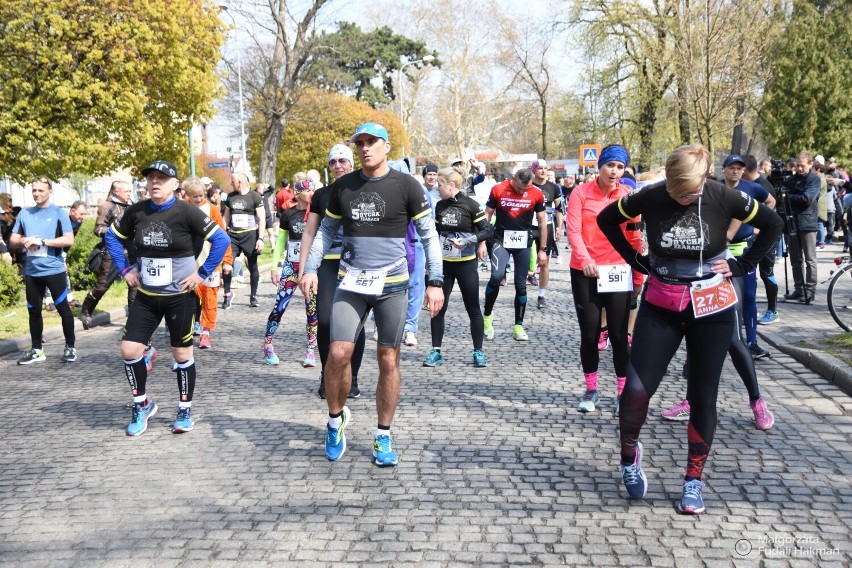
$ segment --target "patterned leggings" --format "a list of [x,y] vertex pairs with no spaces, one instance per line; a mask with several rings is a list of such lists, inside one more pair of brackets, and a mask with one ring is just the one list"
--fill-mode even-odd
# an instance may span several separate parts
[[[298,275],[299,263],[284,261],[274,307],[269,315],[266,327],[266,342],[271,343],[273,336],[276,331],[298,285]],[[316,305],[316,297],[313,291],[309,298],[305,299],[307,322],[306,327],[308,348],[312,349],[316,348],[318,319]]]

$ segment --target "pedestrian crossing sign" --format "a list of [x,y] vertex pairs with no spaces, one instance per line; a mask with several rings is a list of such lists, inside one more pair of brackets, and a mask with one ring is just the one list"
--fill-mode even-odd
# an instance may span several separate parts
[[599,155],[602,147],[598,144],[587,144],[580,147],[579,165],[585,167],[593,167],[597,165]]

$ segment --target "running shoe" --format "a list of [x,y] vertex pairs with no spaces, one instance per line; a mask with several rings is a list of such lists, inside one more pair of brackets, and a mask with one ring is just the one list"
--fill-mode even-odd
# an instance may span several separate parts
[[336,461],[340,459],[346,450],[346,444],[345,429],[350,419],[350,411],[345,405],[342,410],[342,422],[338,428],[327,427],[325,443],[326,454],[329,461]]
[[609,344],[608,330],[604,330],[600,332],[598,344],[598,350],[601,351],[606,349]]
[[501,279],[500,284],[501,287],[506,286],[508,282],[506,277],[505,277]]
[[76,309],[82,308],[82,303],[77,300],[78,299],[73,299],[73,298],[69,300],[69,306],[72,308],[78,308]]
[[647,480],[641,468],[642,454],[642,444],[637,441],[635,457],[633,463],[629,464],[620,464],[619,469],[625,487],[628,493],[629,498],[634,499],[643,499],[647,490]]
[[517,341],[528,341],[529,337],[521,324],[516,324],[513,328],[513,338]]
[[50,301],[45,307],[46,311],[50,313],[53,313],[57,311],[57,310],[54,303]]
[[683,492],[681,500],[677,506],[677,511],[682,514],[699,515],[705,512],[705,508],[702,496],[703,483],[699,480],[695,479],[693,480],[685,481],[683,487]]
[[597,390],[587,390],[581,398],[578,404],[578,410],[583,413],[594,412],[596,408],[596,405],[599,401],[599,395]]
[[487,272],[488,270],[488,266],[486,262],[484,261],[482,261],[479,265],[479,271],[482,272]]
[[302,365],[305,368],[312,368],[316,367],[316,361],[314,351],[313,349],[306,349],[305,356]]
[[324,377],[323,373],[321,371],[320,380],[320,384],[317,393],[320,399],[326,399]]
[[351,384],[350,391],[348,398],[356,399],[361,396],[361,391],[358,384],[358,378],[353,375]]
[[89,313],[84,311],[80,314],[79,318],[83,325],[84,329],[88,330],[88,329],[92,327],[93,321],[93,316]]
[[761,325],[770,325],[778,322],[780,318],[777,311],[770,310],[766,310],[766,312],[758,319],[757,323]]
[[761,396],[755,402],[750,404],[753,411],[756,428],[762,430],[769,430],[774,424],[774,416],[768,409],[767,405],[763,397]]
[[232,308],[233,298],[233,292],[229,292],[224,294],[223,298],[222,309],[224,310],[228,310]]
[[546,302],[545,297],[541,296],[539,296],[537,300],[537,305],[538,309],[544,309],[546,306]]
[[494,339],[495,334],[493,326],[493,315],[483,316],[484,326],[484,337],[487,339]]
[[258,308],[259,306],[259,302],[256,296],[250,296],[250,302],[249,304],[251,308]]
[[126,436],[138,436],[146,431],[149,418],[156,414],[158,408],[152,399],[148,398],[146,406],[140,403],[134,403],[132,410],[132,419],[126,430]]
[[539,286],[539,281],[536,275],[532,274],[533,275],[529,275],[527,279],[532,286]]
[[443,358],[441,352],[435,349],[431,349],[423,362],[422,366],[427,367],[434,367],[439,366],[443,364]]
[[202,332],[198,345],[199,349],[208,349],[212,347],[210,335],[211,334]]
[[380,467],[395,467],[398,463],[398,456],[393,438],[389,435],[380,435],[375,438],[374,443],[373,455],[375,459],[374,464]]
[[483,368],[488,367],[487,359],[482,350],[474,350],[472,354],[474,366],[478,368]]
[[271,343],[264,343],[262,347],[262,351],[264,356],[264,360],[266,364],[271,365],[279,365],[279,359],[275,352],[273,347]]
[[193,329],[193,335],[197,336],[201,335],[202,331],[202,328],[200,322],[196,321],[194,324]]
[[194,425],[191,416],[191,408],[178,407],[176,420],[172,423],[171,427],[172,433],[185,433],[191,431]]
[[404,341],[403,341],[406,346],[414,346],[419,345],[415,333],[412,331],[406,331],[404,335]]
[[753,360],[758,360],[766,358],[771,356],[770,353],[760,347],[756,341],[748,344],[748,349],[752,356]]
[[152,346],[148,346],[143,354],[146,365],[147,372],[152,372],[154,362],[158,356],[158,349]]
[[17,364],[22,365],[28,365],[34,363],[42,362],[46,360],[46,357],[44,353],[43,349],[30,349],[24,353],[22,357],[18,359]]
[[68,363],[77,361],[76,348],[72,347],[66,345],[65,349],[63,354],[62,361]]
[[688,400],[684,400],[669,409],[662,411],[661,416],[665,419],[675,421],[688,421],[690,416],[690,405]]

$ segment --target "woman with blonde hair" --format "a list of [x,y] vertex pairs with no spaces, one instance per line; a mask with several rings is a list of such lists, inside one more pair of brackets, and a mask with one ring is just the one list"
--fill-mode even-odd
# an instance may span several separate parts
[[[621,475],[630,499],[642,499],[647,491],[647,481],[641,468],[642,450],[639,435],[647,416],[650,401],[666,372],[669,363],[685,336],[689,363],[687,378],[687,395],[691,408],[688,430],[688,459],[682,497],[676,509],[683,514],[700,514],[704,512],[701,477],[716,429],[716,403],[721,372],[736,322],[735,306],[737,299],[730,277],[742,275],[753,269],[773,245],[782,227],[781,219],[772,210],[745,194],[706,178],[711,163],[709,153],[701,144],[679,147],[669,155],[666,164],[666,179],[623,197],[605,208],[598,217],[598,224],[613,246],[634,269],[649,275],[637,319],[620,414]],[[748,252],[736,260],[728,254],[726,236],[732,218],[761,230]],[[620,225],[641,214],[647,230],[649,253],[644,257],[626,240]]]

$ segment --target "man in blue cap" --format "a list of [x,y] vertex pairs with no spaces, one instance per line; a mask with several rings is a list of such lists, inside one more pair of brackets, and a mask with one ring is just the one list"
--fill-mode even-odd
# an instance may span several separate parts
[[331,461],[339,461],[346,449],[345,429],[350,420],[350,411],[345,405],[351,386],[351,360],[356,340],[371,310],[376,316],[379,376],[376,393],[378,421],[373,448],[374,463],[381,467],[392,467],[398,464],[398,455],[390,429],[398,401],[400,384],[399,359],[406,314],[409,279],[405,242],[408,223],[413,221],[424,248],[430,274],[426,294],[432,316],[437,315],[443,304],[443,267],[438,236],[428,201],[421,186],[413,177],[391,169],[388,164],[390,145],[387,130],[380,124],[369,122],[359,126],[350,141],[355,147],[362,165],[361,169],[341,177],[331,186],[331,195],[316,238],[311,248],[301,281],[302,292],[307,296],[317,288],[317,269],[342,225],[343,241],[340,263],[341,280],[335,293],[330,326],[331,343],[325,374],[325,392],[329,413],[325,444],[327,458]]

